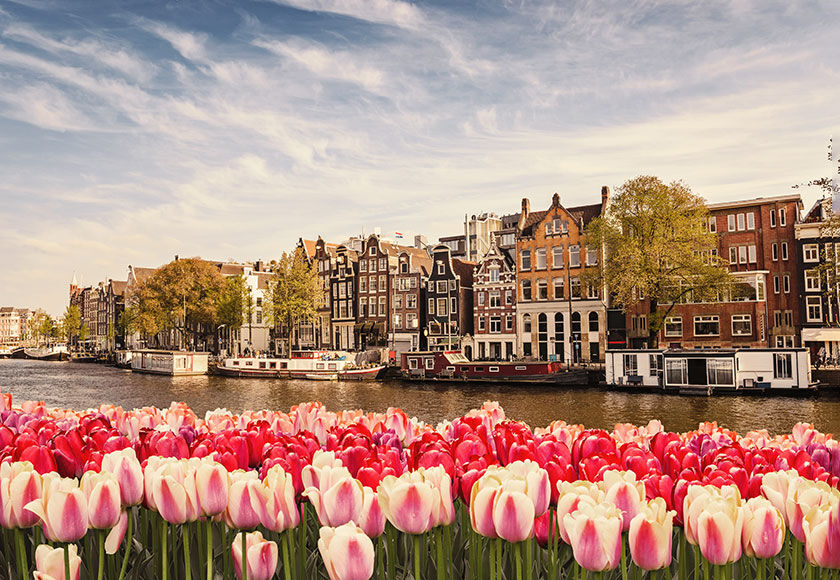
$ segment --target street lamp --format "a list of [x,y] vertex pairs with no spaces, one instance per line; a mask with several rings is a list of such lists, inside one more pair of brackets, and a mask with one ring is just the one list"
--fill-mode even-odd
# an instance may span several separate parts
[[219,345],[220,347],[221,339],[219,331],[223,328],[227,326],[226,324],[221,324],[219,325],[218,325],[216,330],[217,338],[217,345]]

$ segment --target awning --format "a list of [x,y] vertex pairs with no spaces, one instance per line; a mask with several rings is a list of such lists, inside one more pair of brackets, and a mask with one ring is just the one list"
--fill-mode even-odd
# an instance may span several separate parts
[[840,342],[840,328],[806,328],[802,330],[802,342]]

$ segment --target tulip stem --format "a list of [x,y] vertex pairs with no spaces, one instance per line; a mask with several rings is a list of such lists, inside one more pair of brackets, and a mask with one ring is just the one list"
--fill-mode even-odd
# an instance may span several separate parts
[[417,534],[413,536],[414,552],[414,580],[420,580],[420,566],[421,536]]
[[378,545],[377,554],[376,561],[377,559],[377,576],[378,580],[385,580],[384,560],[384,556],[386,539],[384,535],[380,535],[377,541]]
[[621,553],[620,558],[621,576],[622,580],[628,580],[627,566],[627,562],[625,545],[623,535],[621,538]]
[[185,575],[185,580],[191,580],[191,568],[190,545],[190,522],[182,526],[182,535],[184,559]]
[[21,580],[26,580],[28,577],[28,566],[27,557],[24,540],[23,531],[19,528],[15,528],[14,532],[16,543],[16,549],[19,569],[20,569]]
[[502,539],[500,538],[496,538],[496,558],[497,571],[498,579],[501,580],[503,576],[503,562]]
[[444,580],[444,571],[443,564],[444,566],[443,549],[443,527],[438,527],[433,530],[433,534],[435,537],[436,567],[437,580]]
[[396,528],[392,525],[388,524],[387,532],[389,545],[388,548],[388,578],[392,579],[396,578],[397,548]]
[[213,580],[213,545],[212,524],[209,518],[204,522],[205,532],[205,539],[206,553],[205,557],[206,567],[206,580]]
[[524,542],[517,542],[514,546],[516,580],[522,580],[522,554],[523,546]]
[[125,542],[125,552],[119,575],[119,580],[123,580],[126,573],[129,558],[133,543],[132,537],[133,533],[134,514],[132,508],[128,508],[127,513],[127,529],[124,542]]
[[244,530],[240,531],[241,537],[241,560],[242,580],[247,580],[247,541],[246,534]]
[[167,541],[168,532],[166,520],[161,520],[161,561],[162,567],[161,576],[163,580],[168,580],[169,575]]
[[70,573],[70,564],[69,549],[70,543],[66,543],[63,549],[64,563],[64,569],[65,579],[71,578]]
[[765,560],[760,558],[757,559],[756,574],[756,580],[764,580],[765,574]]
[[490,549],[489,558],[490,580],[496,580],[496,568],[495,547],[495,543],[491,540],[489,544],[489,551]]
[[526,580],[531,580],[533,576],[533,570],[532,572],[533,564],[533,540],[529,538],[526,542],[525,547],[526,550],[525,555],[525,576]]
[[290,580],[291,578],[292,567],[291,548],[290,549],[294,534],[293,530],[286,530],[281,538],[283,550],[284,565],[283,567],[285,580]]
[[677,533],[679,540],[679,558],[678,560],[679,580],[687,580],[687,550],[685,532],[678,530]]
[[98,530],[98,561],[97,576],[97,580],[102,580],[104,571],[105,554],[104,547],[104,543],[105,537],[104,530]]

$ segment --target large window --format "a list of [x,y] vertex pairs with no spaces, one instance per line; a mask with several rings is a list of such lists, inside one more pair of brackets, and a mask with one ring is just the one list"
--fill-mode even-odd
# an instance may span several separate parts
[[709,359],[707,362],[707,379],[709,385],[734,385],[734,380],[733,359]]
[[774,353],[774,378],[792,378],[792,354],[788,353]]
[[553,278],[553,296],[554,300],[559,300],[564,298],[564,278],[558,277]]
[[406,308],[412,309],[416,308],[417,301],[417,297],[416,294],[407,294],[406,297]]
[[573,277],[570,282],[571,288],[571,298],[581,298],[581,290],[580,279],[577,277]]
[[521,269],[528,272],[531,268],[531,254],[530,250],[521,250]]
[[586,265],[589,266],[597,265],[598,259],[598,253],[597,249],[590,249],[588,248],[586,252]]
[[522,298],[523,301],[530,301],[532,297],[531,288],[531,280],[527,279],[523,279],[521,282]]
[[490,316],[490,327],[489,329],[491,333],[501,333],[501,316]]
[[501,306],[500,291],[498,290],[493,290],[489,292],[489,308],[498,308]]
[[589,332],[591,333],[595,332],[599,332],[599,320],[598,313],[593,311],[589,315]]
[[803,247],[803,260],[806,262],[819,262],[819,255],[818,244],[805,244]]
[[580,267],[580,245],[573,245],[569,247],[569,255],[570,253],[569,262],[569,267]]
[[741,315],[733,315],[731,320],[732,326],[732,332],[733,336],[749,336],[752,334],[751,319],[751,315],[747,314],[743,314]]
[[379,299],[379,316],[387,316],[387,297],[385,296],[380,296]]
[[624,364],[624,376],[631,376],[638,375],[638,355],[634,354],[623,354]]
[[720,334],[719,329],[719,317],[716,315],[712,315],[708,316],[694,316],[694,336],[717,336]]
[[523,317],[523,333],[526,334],[530,334],[532,330],[531,329],[531,318],[530,314],[525,314]]
[[446,316],[448,311],[447,308],[447,302],[446,298],[437,298],[437,316]]
[[485,293],[483,292],[478,292],[477,295],[477,305],[482,307],[485,303]]
[[807,270],[804,274],[806,291],[818,291],[821,289],[819,272],[816,270]]
[[543,270],[547,268],[547,256],[545,248],[538,248],[536,251],[536,270]]
[[669,317],[665,319],[664,329],[664,333],[666,337],[682,337],[682,317]]
[[552,250],[552,267],[558,269],[563,267],[563,260],[564,250],[563,246],[555,246]]
[[537,300],[547,300],[548,296],[548,290],[547,292],[548,285],[547,280],[543,279],[539,279],[537,282]]
[[499,273],[500,275],[500,271],[498,267],[491,267],[489,270],[489,280],[491,283],[498,282],[500,278]]
[[670,385],[684,385],[688,384],[688,370],[687,359],[665,359],[666,383]]

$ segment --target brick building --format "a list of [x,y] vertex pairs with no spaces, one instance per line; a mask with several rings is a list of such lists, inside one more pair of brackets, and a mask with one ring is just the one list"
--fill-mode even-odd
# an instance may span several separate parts
[[604,288],[582,284],[581,275],[585,268],[597,266],[601,249],[586,246],[583,239],[584,229],[588,223],[605,212],[609,202],[609,190],[605,186],[601,192],[601,203],[567,208],[562,205],[558,193],[553,195],[551,204],[546,211],[531,212],[529,199],[523,199],[517,230],[517,329],[520,355],[526,358],[579,362],[585,360],[602,361],[606,342],[606,298]]
[[[431,350],[447,350],[460,348],[463,340],[473,335],[473,275],[476,264],[471,262],[452,257],[450,247],[441,244],[431,249],[432,267],[426,286],[426,294],[427,308],[425,330],[427,337],[427,348]],[[466,344],[462,350],[469,359],[472,355],[472,347]]]
[[333,348],[333,335],[331,321],[331,286],[330,281],[337,252],[338,245],[325,242],[319,235],[315,245],[313,263],[318,270],[318,277],[323,293],[323,300],[317,309],[317,334],[315,344],[315,348]]
[[423,332],[426,313],[425,294],[425,282],[431,271],[432,261],[425,252],[411,251],[404,249],[399,253],[396,272],[391,276],[392,292],[392,316],[393,330],[391,343],[397,353],[412,350],[424,350],[426,346],[426,337]]
[[336,255],[332,265],[332,269],[330,277],[330,296],[331,310],[332,348],[338,350],[354,350],[358,347],[355,329],[357,322],[357,304],[356,300],[358,269],[358,254],[343,244],[336,247]]
[[509,253],[499,249],[496,245],[494,238],[489,249],[478,263],[474,276],[474,353],[476,360],[508,360],[516,356],[516,275],[513,258]]

